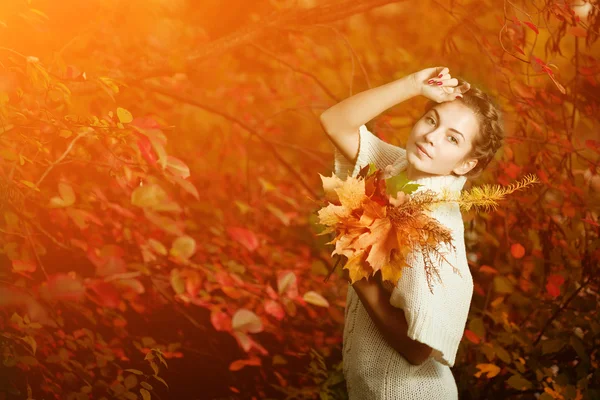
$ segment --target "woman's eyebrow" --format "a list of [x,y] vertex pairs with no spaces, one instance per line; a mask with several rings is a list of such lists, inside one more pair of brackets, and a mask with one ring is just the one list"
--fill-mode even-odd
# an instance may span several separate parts
[[[456,132],[456,133],[461,135],[463,140],[465,140],[465,138],[463,134],[457,130],[453,128],[449,128],[449,130]],[[432,109],[435,114],[437,119],[441,121],[438,111],[434,108]]]

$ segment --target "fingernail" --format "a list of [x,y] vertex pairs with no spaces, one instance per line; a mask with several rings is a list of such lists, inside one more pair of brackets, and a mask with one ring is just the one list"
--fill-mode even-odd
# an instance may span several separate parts
[[441,78],[443,75],[444,74],[439,74],[438,78]]
[[437,85],[442,85],[442,82],[437,82],[436,81]]
[[457,98],[461,98],[462,100],[463,96],[459,95],[458,95]]
[[428,82],[428,84],[430,84],[434,82],[433,78],[432,80],[431,78]]

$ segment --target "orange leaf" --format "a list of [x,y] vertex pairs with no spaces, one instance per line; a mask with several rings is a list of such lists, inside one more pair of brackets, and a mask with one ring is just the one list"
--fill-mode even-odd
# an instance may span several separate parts
[[12,263],[12,268],[14,272],[34,272],[37,268],[36,264],[35,263],[31,261],[17,260],[13,260]]
[[587,30],[579,26],[573,26],[575,27],[570,27],[567,29],[567,33],[571,34],[577,37],[586,37],[587,35]]
[[237,360],[231,363],[229,367],[230,372],[231,371],[235,371],[239,370],[245,366],[260,366],[261,364],[261,359],[257,357],[255,357],[250,359],[244,360]]
[[496,274],[498,274],[498,271],[494,268],[486,265],[482,265],[479,269],[480,272],[493,275]]
[[494,364],[477,364],[476,367],[480,370],[473,375],[478,378],[483,374],[486,374],[487,379],[488,378],[492,378],[498,374],[501,370],[500,367],[499,367]]

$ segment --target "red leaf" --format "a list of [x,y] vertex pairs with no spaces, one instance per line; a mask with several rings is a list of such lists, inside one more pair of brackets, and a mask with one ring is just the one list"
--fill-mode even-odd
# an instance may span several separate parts
[[530,28],[537,34],[539,34],[539,31],[537,27],[532,23],[523,21],[523,24],[527,25]]
[[98,297],[100,303],[105,306],[111,308],[117,308],[120,302],[120,295],[116,288],[112,284],[102,281],[97,281],[90,285],[90,289],[94,291]]
[[151,143],[147,136],[139,134],[137,144],[141,154],[146,161],[152,165],[155,165],[157,161],[157,157],[154,151],[153,151]]
[[525,254],[525,250],[523,246],[519,243],[513,243],[515,244],[511,245],[511,253],[514,258],[518,259],[522,258]]
[[516,179],[519,174],[521,170],[521,168],[514,163],[510,162],[506,164],[504,168],[504,172],[512,179]]
[[227,230],[232,239],[233,239],[244,246],[251,252],[257,249],[259,245],[258,239],[255,234],[251,231],[243,228],[235,227],[231,227],[227,229]]
[[480,338],[472,331],[468,329],[465,330],[465,335],[468,340],[476,344],[479,344],[480,340]]
[[285,317],[285,313],[282,306],[277,302],[269,299],[267,300],[266,300],[264,305],[265,309],[266,312],[276,318],[277,320],[281,320]]
[[599,224],[591,219],[587,218],[585,219],[581,219],[581,221],[588,223],[597,227],[600,227],[600,224]]
[[231,331],[231,319],[227,313],[218,310],[211,313],[211,322],[214,328],[218,331]]
[[515,46],[516,50],[520,52],[521,54],[526,55],[523,50],[523,48],[522,50],[519,46],[515,45],[514,48]]
[[548,276],[547,280],[546,289],[549,295],[555,298],[559,296],[561,292],[560,290],[560,286],[564,283],[564,277],[561,275],[556,274]]
[[70,275],[66,274],[58,274],[49,278],[47,282],[41,285],[40,290],[40,296],[48,300],[54,300],[77,301],[81,300],[84,297],[86,289],[81,280]]
[[160,126],[156,120],[155,120],[151,117],[136,117],[131,121],[130,125],[133,125],[140,128],[158,129],[161,127]]

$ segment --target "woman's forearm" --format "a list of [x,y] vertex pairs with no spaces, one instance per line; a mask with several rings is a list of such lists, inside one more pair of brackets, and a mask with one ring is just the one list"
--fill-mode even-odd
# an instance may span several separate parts
[[321,124],[328,134],[335,134],[339,132],[355,132],[362,125],[368,122],[386,110],[410,98],[417,96],[420,92],[417,84],[412,74],[374,88],[363,91],[343,100],[324,111],[320,117]]
[[404,312],[402,309],[392,306],[389,301],[389,294],[377,280],[363,280],[354,283],[353,286],[361,302],[375,324],[387,342],[410,363],[414,365],[418,365],[425,361],[431,353],[431,347],[412,339],[407,336],[408,326]]

